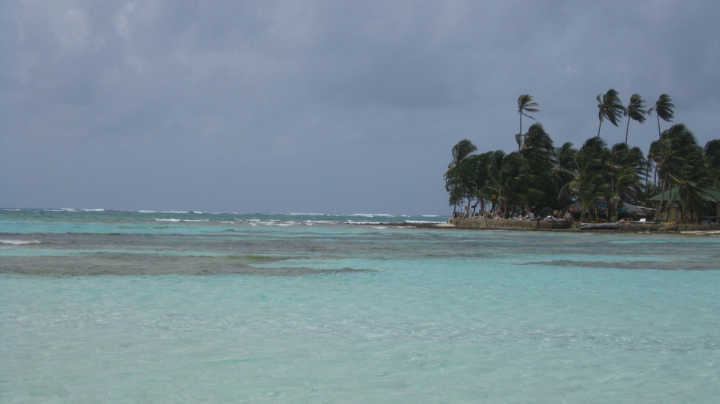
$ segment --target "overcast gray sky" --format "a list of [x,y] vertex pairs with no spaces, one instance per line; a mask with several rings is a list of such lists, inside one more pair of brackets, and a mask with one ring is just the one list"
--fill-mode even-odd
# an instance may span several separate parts
[[[0,15],[0,207],[198,208],[207,210],[438,213],[448,212],[442,178],[454,142],[467,137],[482,149],[513,149],[517,127],[516,96],[529,91],[543,109],[537,116],[558,145],[567,140],[579,144],[597,131],[596,94],[616,87],[625,103],[635,91],[652,103],[662,91],[674,97],[677,121],[687,124],[701,144],[720,135],[720,36],[716,30],[720,7],[716,1],[336,1],[187,1],[1,0]],[[649,123],[631,126],[631,142],[645,148],[658,131],[653,117]],[[624,138],[624,129],[606,126],[601,135],[611,144]]]

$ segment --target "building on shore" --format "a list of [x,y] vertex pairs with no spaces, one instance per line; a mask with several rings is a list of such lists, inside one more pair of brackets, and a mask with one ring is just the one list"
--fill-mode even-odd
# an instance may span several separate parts
[[[720,191],[708,188],[698,190],[697,195],[701,202],[697,219],[701,222],[716,222],[720,221]],[[662,208],[663,204],[670,204],[667,208],[667,220],[672,221],[680,221],[683,216],[679,187],[674,187],[649,199],[656,203],[658,208],[658,213]]]

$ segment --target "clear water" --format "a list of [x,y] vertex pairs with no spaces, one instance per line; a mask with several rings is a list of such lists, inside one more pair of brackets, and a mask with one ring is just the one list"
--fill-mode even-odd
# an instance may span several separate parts
[[349,221],[375,222],[444,220],[440,218],[132,212],[53,212],[41,210],[0,211],[0,402],[419,402],[695,402],[715,403],[720,395],[720,237],[621,235],[399,229],[380,223],[357,225]]

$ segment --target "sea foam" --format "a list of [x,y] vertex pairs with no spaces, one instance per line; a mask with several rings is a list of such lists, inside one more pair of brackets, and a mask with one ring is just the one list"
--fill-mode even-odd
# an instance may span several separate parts
[[380,225],[384,223],[377,221],[359,221],[349,220],[344,222],[345,224],[356,225]]
[[386,213],[355,213],[350,216],[359,217],[371,218],[380,217],[394,217],[394,215]]
[[11,245],[15,246],[24,245],[39,244],[42,242],[38,240],[14,240],[0,239],[0,245]]
[[190,219],[170,218],[155,218],[154,220],[157,222],[171,222],[175,223],[180,222],[206,222],[210,221],[207,219]]

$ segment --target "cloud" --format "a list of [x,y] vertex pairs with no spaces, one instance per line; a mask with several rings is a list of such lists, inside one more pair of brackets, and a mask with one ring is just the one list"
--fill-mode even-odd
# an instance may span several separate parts
[[[516,126],[515,97],[528,91],[542,104],[538,119],[559,144],[569,140],[579,144],[596,131],[595,95],[614,86],[625,101],[636,91],[652,102],[663,91],[675,96],[678,120],[685,122],[702,142],[716,136],[720,51],[711,19],[720,6],[701,2],[657,1],[633,4],[623,2],[419,1],[219,1],[211,3],[161,0],[103,2],[76,0],[5,2],[0,7],[0,117],[4,124],[0,147],[0,170],[14,174],[0,179],[6,202],[17,206],[196,207],[241,210],[366,209],[424,212],[446,210],[442,178],[453,143],[469,137],[481,148],[513,149]],[[645,147],[657,133],[652,124],[634,126],[630,140]],[[622,129],[603,128],[603,135],[611,144],[625,137]]]

